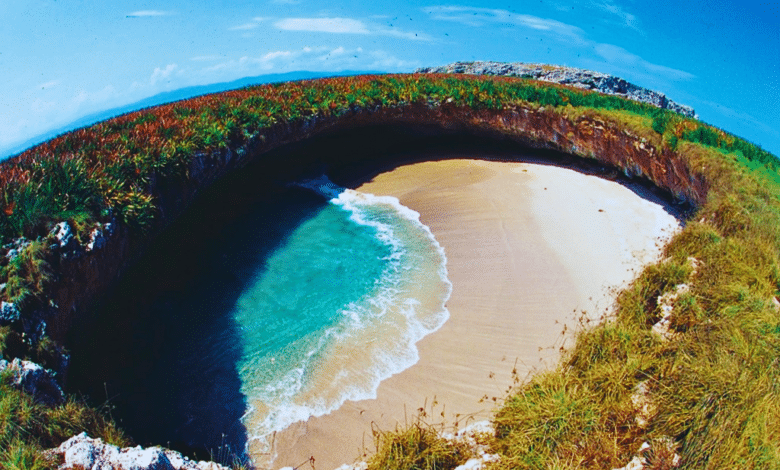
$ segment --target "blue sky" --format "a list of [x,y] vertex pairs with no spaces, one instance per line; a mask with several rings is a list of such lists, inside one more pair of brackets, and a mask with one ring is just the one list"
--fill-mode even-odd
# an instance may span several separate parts
[[569,65],[615,74],[640,85],[666,93],[671,99],[694,107],[701,119],[745,138],[780,156],[780,2],[635,0],[428,1],[369,2],[352,0],[170,1],[0,0],[0,156],[31,138],[66,125],[83,116],[138,101],[161,92],[266,74],[296,71],[364,71],[409,72],[417,67],[466,60],[518,61]]

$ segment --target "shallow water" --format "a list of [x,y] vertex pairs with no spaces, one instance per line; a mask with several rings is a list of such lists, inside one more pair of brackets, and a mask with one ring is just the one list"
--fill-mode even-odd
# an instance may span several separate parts
[[[381,380],[417,362],[416,342],[442,325],[449,315],[443,305],[452,290],[446,275],[444,252],[415,212],[401,206],[395,198],[376,197],[347,190],[328,202],[294,189],[282,192],[278,201],[260,204],[239,221],[210,235],[207,243],[160,249],[135,269],[83,336],[92,340],[74,344],[74,365],[90,357],[89,368],[74,371],[74,381],[94,399],[109,398],[115,415],[140,443],[155,442],[193,450],[200,457],[227,459],[248,449],[249,457],[258,462],[267,460],[273,433],[299,420],[330,412],[348,399],[372,398]],[[185,264],[178,270],[172,264]]]

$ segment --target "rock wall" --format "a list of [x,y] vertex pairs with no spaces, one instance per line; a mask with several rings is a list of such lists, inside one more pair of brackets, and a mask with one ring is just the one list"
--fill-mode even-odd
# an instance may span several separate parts
[[599,72],[569,67],[522,63],[506,63],[483,61],[476,62],[456,62],[445,66],[418,68],[415,73],[454,73],[480,75],[514,76],[573,86],[579,88],[597,91],[606,94],[615,95],[674,111],[688,117],[696,117],[694,109],[688,106],[677,103],[667,98],[664,94],[635,85],[621,78]]
[[156,225],[148,235],[141,236],[120,225],[101,234],[100,248],[74,247],[61,252],[55,264],[59,276],[50,304],[54,309],[46,316],[50,335],[57,340],[64,339],[74,316],[83,311],[110,286],[147,245],[154,234],[158,233],[188,206],[200,191],[228,172],[239,169],[254,161],[262,159],[272,150],[316,136],[370,126],[393,126],[424,127],[440,133],[469,133],[514,141],[533,148],[548,149],[593,159],[620,169],[628,175],[644,176],[679,199],[699,206],[705,199],[708,187],[704,178],[692,170],[683,158],[662,146],[663,151],[648,139],[614,123],[584,115],[572,121],[552,108],[536,107],[532,105],[501,110],[474,110],[470,108],[434,102],[393,107],[356,108],[325,116],[315,116],[305,120],[277,124],[235,148],[209,154],[197,153],[190,163],[189,178],[184,181],[155,181],[154,193],[160,205],[160,213]]

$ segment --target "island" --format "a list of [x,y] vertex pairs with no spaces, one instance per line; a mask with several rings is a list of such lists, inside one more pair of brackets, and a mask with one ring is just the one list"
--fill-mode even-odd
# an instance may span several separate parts
[[[615,313],[580,330],[556,368],[511,385],[492,418],[493,429],[470,444],[441,435],[421,417],[402,429],[379,434],[368,468],[453,468],[483,454],[492,468],[544,468],[554,465],[617,469],[635,461],[656,468],[762,468],[780,460],[776,422],[780,399],[777,360],[780,343],[778,247],[779,179],[777,158],[751,143],[671,109],[575,87],[518,77],[418,73],[330,78],[250,87],[140,110],[59,136],[0,163],[2,253],[0,328],[2,387],[0,418],[9,424],[0,436],[0,461],[33,468],[55,468],[86,447],[95,455],[114,454],[161,464],[160,468],[214,468],[218,464],[191,461],[172,451],[117,450],[132,443],[107,412],[62,392],[71,364],[67,349],[71,331],[172,224],[204,194],[241,172],[253,171],[289,181],[330,167],[341,168],[362,164],[346,153],[335,159],[328,155],[294,150],[316,138],[362,146],[469,137],[550,153],[564,162],[581,159],[652,185],[686,208],[685,226],[664,245],[662,257],[616,295]],[[238,458],[236,466],[251,464]]]

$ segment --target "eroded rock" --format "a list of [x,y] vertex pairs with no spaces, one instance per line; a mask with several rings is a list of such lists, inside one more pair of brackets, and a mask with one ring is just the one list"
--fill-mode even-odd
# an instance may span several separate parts
[[19,309],[15,303],[3,301],[0,305],[0,325],[6,325],[14,322],[20,319],[21,313]]
[[7,371],[11,374],[12,379],[12,383],[15,387],[33,395],[35,399],[47,405],[51,406],[60,404],[64,402],[65,396],[55,377],[55,373],[42,367],[36,363],[16,358],[11,362],[0,358],[0,372]]
[[420,68],[414,72],[419,73],[455,73],[481,75],[514,76],[573,86],[584,89],[597,91],[605,94],[616,95],[636,101],[650,104],[664,109],[668,109],[689,117],[696,117],[694,109],[688,106],[677,103],[667,98],[664,94],[638,86],[618,77],[598,72],[570,67],[522,63],[507,63],[484,61],[475,62],[456,62],[445,66]]
[[99,222],[90,234],[90,240],[85,247],[87,252],[103,248],[106,245],[108,238],[112,236],[114,232],[114,224],[110,223],[101,224]]
[[62,470],[156,470],[229,470],[225,466],[212,462],[200,461],[196,462],[184,457],[180,453],[159,447],[144,448],[140,446],[124,448],[104,443],[101,438],[93,439],[84,432],[72,437],[55,449],[48,451],[49,455],[60,456],[65,461],[58,468]]
[[6,250],[5,257],[10,261],[17,257],[24,249],[27,246],[32,242],[23,237],[21,237],[16,239],[12,242],[2,247]]

